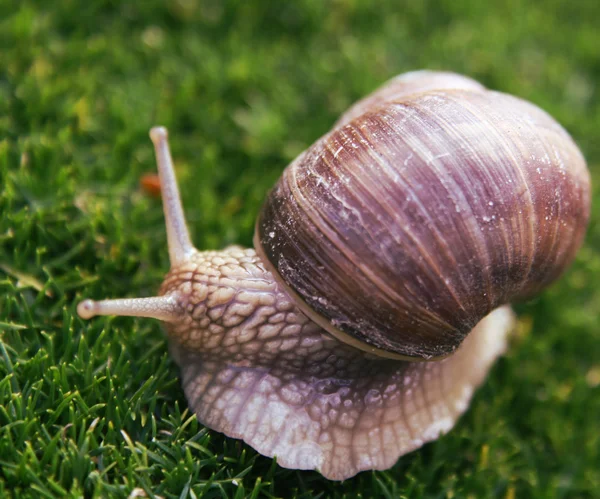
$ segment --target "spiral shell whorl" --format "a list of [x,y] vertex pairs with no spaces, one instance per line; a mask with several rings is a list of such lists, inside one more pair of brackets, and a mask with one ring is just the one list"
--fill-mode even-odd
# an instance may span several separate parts
[[368,111],[372,111],[377,107],[389,102],[398,101],[416,93],[421,93],[434,90],[462,89],[467,90],[482,91],[486,89],[478,82],[468,77],[456,73],[425,70],[418,70],[401,74],[393,78],[373,92],[355,103],[338,119],[333,128],[341,127]]
[[283,283],[330,332],[346,334],[368,345],[409,357],[427,359],[452,353],[478,321],[499,305],[536,292],[555,279],[571,261],[582,240],[589,212],[589,181],[584,159],[567,133],[551,117],[533,105],[505,94],[472,88],[454,88],[409,94],[391,101],[371,97],[375,107],[348,121],[342,118],[338,126],[298,157],[286,170],[266,201],[257,224],[256,245]]

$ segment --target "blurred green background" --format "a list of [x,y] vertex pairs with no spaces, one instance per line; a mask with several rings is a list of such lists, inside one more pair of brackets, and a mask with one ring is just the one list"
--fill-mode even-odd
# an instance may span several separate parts
[[[600,1],[413,1],[305,0],[296,2],[167,0],[123,1],[0,1],[0,497],[126,497],[134,492],[165,497],[331,497],[600,497],[600,227],[600,96],[597,85],[600,74]],[[322,479],[318,473],[283,470],[242,443],[204,429],[189,413],[158,322],[123,318],[98,319],[85,323],[74,315],[78,298],[153,295],[169,265],[160,202],[139,188],[141,174],[155,169],[148,129],[157,123],[169,127],[183,200],[194,240],[200,249],[219,248],[232,243],[251,244],[253,225],[262,200],[286,164],[327,130],[345,108],[395,74],[419,68],[446,69],[470,75],[490,87],[529,99],[549,112],[569,130],[587,157],[594,181],[595,204],[586,243],[568,274],[539,298],[517,307],[520,321],[510,349],[475,396],[471,408],[449,435],[403,458],[388,472],[365,472],[341,484]]]

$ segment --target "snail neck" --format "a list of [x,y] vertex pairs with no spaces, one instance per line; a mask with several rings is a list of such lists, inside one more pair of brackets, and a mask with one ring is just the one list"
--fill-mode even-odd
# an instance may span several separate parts
[[157,319],[165,322],[169,340],[191,352],[207,355],[212,359],[225,359],[229,362],[250,362],[254,365],[269,365],[281,352],[282,345],[307,337],[307,342],[340,341],[347,346],[377,357],[405,360],[415,360],[366,345],[336,329],[332,332],[323,319],[317,316],[280,281],[254,249],[245,249],[238,246],[232,246],[219,251],[190,251],[184,260],[171,268],[159,290],[159,296],[143,298],[127,298],[97,301],[85,300],[77,308],[80,317],[87,319],[97,315],[137,316]]
[[295,357],[300,349],[315,353],[322,350],[322,345],[333,343],[343,349],[339,342],[328,335],[297,308],[293,301],[273,278],[253,249],[230,247],[220,251],[195,252],[185,264],[172,268],[161,287],[160,293],[164,296],[177,295],[182,313],[178,320],[165,323],[171,346],[171,351],[178,362],[182,361],[182,353],[202,358],[203,362],[214,363],[241,368],[270,369],[281,362],[291,369],[286,363],[287,356]]

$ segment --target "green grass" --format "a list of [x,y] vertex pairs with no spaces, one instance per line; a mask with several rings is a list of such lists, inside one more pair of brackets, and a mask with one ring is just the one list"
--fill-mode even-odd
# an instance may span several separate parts
[[[365,2],[357,0],[279,2],[168,0],[122,1],[0,0],[0,497],[126,497],[136,488],[161,497],[469,497],[600,497],[600,151],[599,34],[600,3],[591,1],[501,2]],[[155,167],[147,130],[156,123],[169,127],[188,221],[198,248],[218,248],[234,242],[250,245],[254,220],[263,197],[287,162],[326,131],[348,105],[396,73],[421,67],[448,69],[471,75],[491,87],[527,98],[549,111],[571,132],[587,157],[595,183],[595,204],[586,243],[567,276],[534,301],[517,306],[521,324],[507,355],[495,367],[465,416],[448,436],[403,458],[388,472],[365,472],[343,483],[327,482],[318,473],[284,470],[241,443],[205,429],[190,415],[158,322],[114,317],[82,322],[74,312],[80,297],[143,296],[154,293],[169,265],[160,203],[139,189],[139,176]]]

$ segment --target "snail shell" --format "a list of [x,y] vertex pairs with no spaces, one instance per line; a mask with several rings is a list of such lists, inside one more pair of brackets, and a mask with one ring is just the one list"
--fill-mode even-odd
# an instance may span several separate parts
[[[565,270],[582,242],[589,212],[588,172],[583,157],[565,130],[545,112],[521,99],[485,89],[463,76],[424,72],[398,78],[349,110],[334,129],[301,155],[287,168],[267,199],[258,220],[255,246],[285,289],[297,297],[305,314],[343,341],[411,358],[429,359],[451,354],[480,320],[499,305],[536,294]],[[424,91],[415,93],[422,78]],[[452,87],[438,90],[445,83]]]
[[[219,251],[198,251],[193,247],[186,227],[164,128],[151,130],[158,161],[171,267],[157,297],[80,302],[77,311],[82,318],[115,314],[157,318],[165,322],[172,354],[181,369],[185,396],[201,422],[232,437],[241,438],[266,456],[277,456],[279,465],[300,469],[318,469],[325,477],[341,480],[367,469],[386,469],[401,456],[450,430],[494,361],[503,352],[514,318],[506,302],[532,295],[557,278],[573,258],[585,232],[590,210],[589,176],[584,159],[567,133],[543,111],[517,98],[484,89],[478,82],[455,74],[423,71],[402,75],[350,108],[332,130],[290,164],[269,196],[256,223],[255,250],[232,247]],[[436,358],[435,362],[407,362]]]

